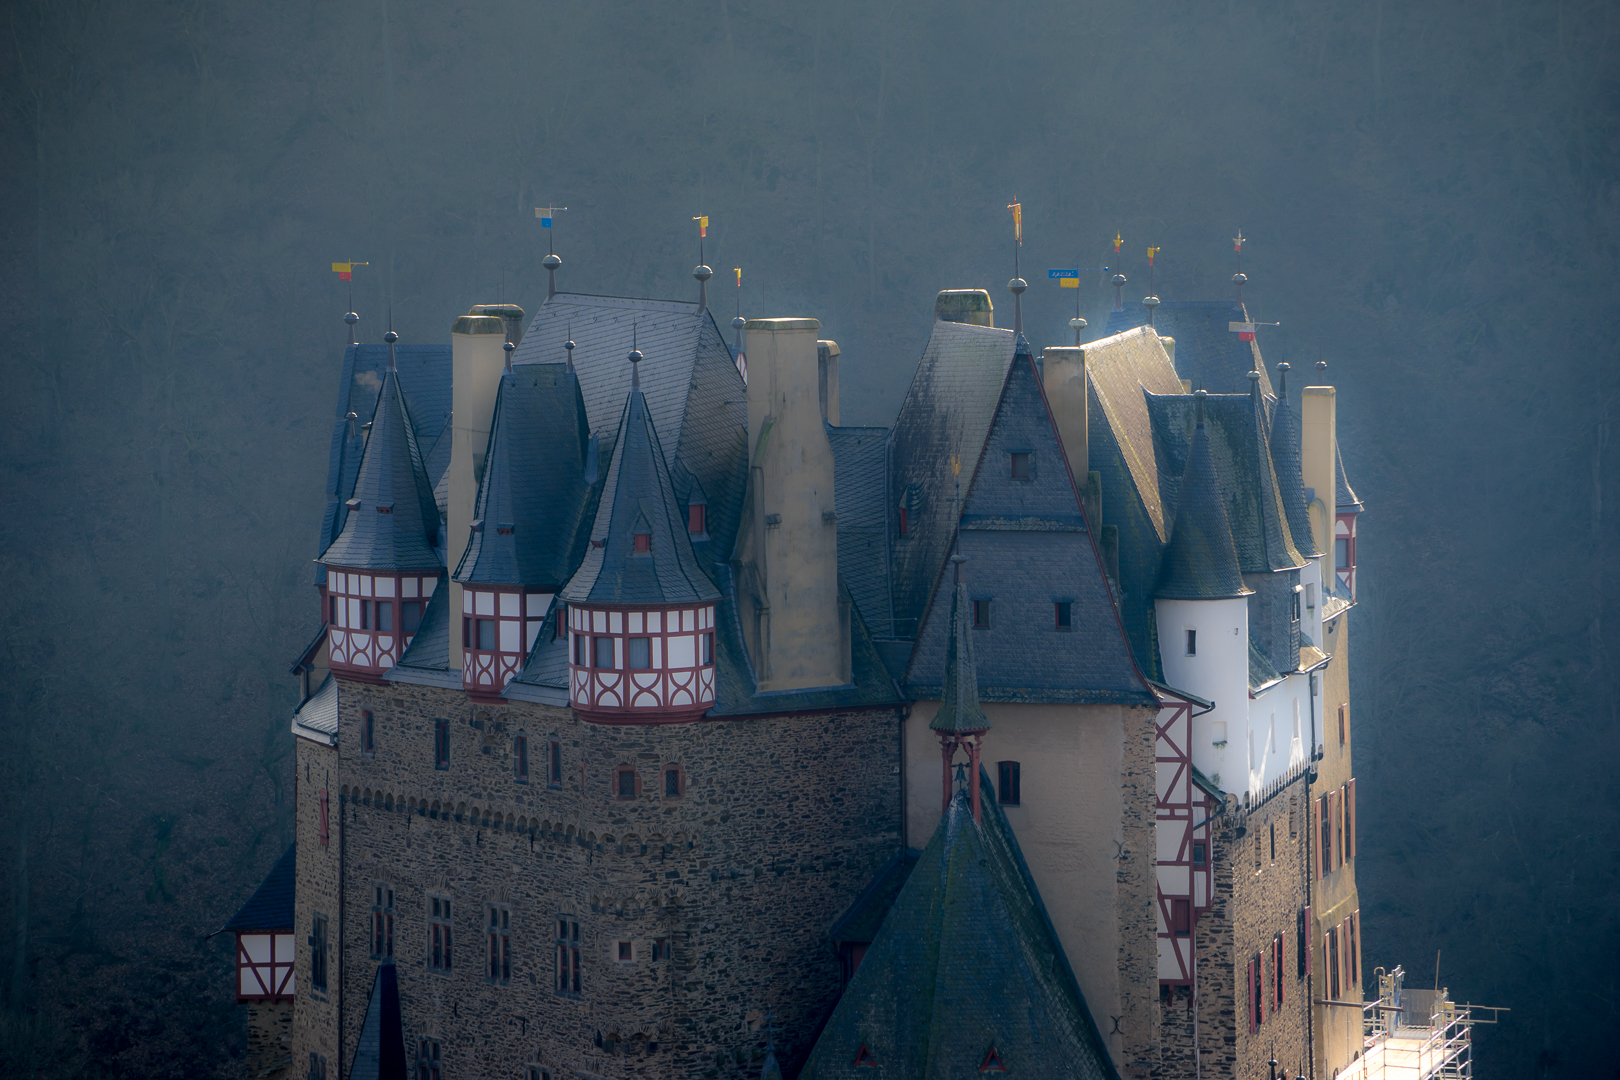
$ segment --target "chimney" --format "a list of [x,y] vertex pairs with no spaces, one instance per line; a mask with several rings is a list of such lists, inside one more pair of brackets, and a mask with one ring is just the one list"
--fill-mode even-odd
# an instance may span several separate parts
[[1083,492],[1088,484],[1088,452],[1087,381],[1084,349],[1080,347],[1048,347],[1043,350],[1043,379],[1045,392],[1064,447],[1076,485]]
[[515,345],[520,344],[524,331],[525,309],[513,304],[486,304],[473,306],[469,311],[469,315],[487,315],[501,318],[505,324],[506,340]]
[[[1308,511],[1317,551],[1333,552],[1337,471],[1336,466],[1336,409],[1335,388],[1331,386],[1308,386],[1303,389],[1301,397],[1301,460],[1303,483],[1315,493]],[[1332,571],[1329,563],[1324,572],[1324,581]]]
[[[455,321],[452,328],[452,437],[446,512],[447,569],[453,575],[465,550],[486,454],[496,394],[505,365],[504,346],[508,339],[508,318],[521,326],[522,309],[509,305],[481,305]],[[461,637],[462,586],[450,580],[450,662],[459,663],[463,645]]]
[[1167,354],[1172,366],[1174,366],[1176,357],[1176,343],[1173,337],[1159,335],[1159,341]]
[[839,365],[840,349],[836,341],[818,340],[817,345],[820,412],[824,422],[833,426],[839,426]]
[[941,290],[936,298],[935,313],[936,321],[966,323],[993,328],[993,306],[987,290],[979,289]]
[[839,590],[832,454],[820,408],[817,319],[748,319],[750,377],[747,386],[750,462],[746,503],[734,560],[744,633],[760,691],[841,685],[849,681],[849,609]]

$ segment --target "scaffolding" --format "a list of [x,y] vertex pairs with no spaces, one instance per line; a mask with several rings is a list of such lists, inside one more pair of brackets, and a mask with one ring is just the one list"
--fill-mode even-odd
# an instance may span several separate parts
[[[1375,968],[1379,991],[1378,999],[1363,1006],[1363,1048],[1359,1058],[1339,1074],[1342,1080],[1472,1080],[1472,1028],[1479,1023],[1494,1023],[1502,1008],[1453,1003],[1446,988],[1422,989],[1404,987],[1405,972],[1399,965],[1391,971]],[[1485,1011],[1492,1013],[1489,1019],[1478,1014]]]

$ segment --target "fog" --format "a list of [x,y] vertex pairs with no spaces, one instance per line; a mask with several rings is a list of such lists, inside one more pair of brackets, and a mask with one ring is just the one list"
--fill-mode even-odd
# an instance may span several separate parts
[[[843,423],[890,424],[925,340],[937,289],[988,287],[1007,323],[1014,252],[1008,202],[1024,205],[1025,328],[1034,346],[1069,343],[1075,293],[1045,279],[1047,266],[1118,266],[1141,297],[1154,245],[1156,293],[1167,300],[1226,298],[1241,228],[1248,301],[1268,361],[1329,362],[1346,468],[1363,501],[1354,661],[1365,963],[1438,973],[1457,999],[1512,1007],[1500,1027],[1476,1029],[1480,1077],[1589,1076],[1612,1066],[1620,950],[1615,611],[1616,260],[1620,255],[1620,17],[1614,4],[1345,0],[1014,3],[705,0],[690,4],[489,4],[13,1],[0,63],[0,427],[4,818],[0,857],[8,881],[0,1061],[8,1075],[238,1076],[244,1039],[222,925],[290,840],[292,661],[320,624],[312,581],[330,422],[350,297],[329,263],[352,260],[361,340],[447,341],[451,319],[476,302],[542,303],[546,241],[532,208],[555,204],[561,289],[695,299],[696,215],[708,214],[713,306],[729,317],[739,265],[745,315],[817,317],[842,347]],[[1114,294],[1090,274],[1078,296],[1097,333]]]

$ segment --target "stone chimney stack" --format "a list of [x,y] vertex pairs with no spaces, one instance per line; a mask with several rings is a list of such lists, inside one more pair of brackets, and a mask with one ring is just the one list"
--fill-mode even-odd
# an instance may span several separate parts
[[[1309,514],[1316,550],[1330,553],[1334,550],[1337,472],[1336,467],[1336,409],[1335,388],[1331,386],[1306,386],[1301,394],[1301,464],[1304,485],[1312,492]],[[1329,581],[1330,565],[1322,580]]]
[[850,646],[849,609],[839,590],[832,451],[823,426],[816,319],[748,319],[749,377],[747,388],[750,462],[748,490],[734,561],[744,635],[761,691],[841,685],[849,681]]
[[834,340],[817,340],[818,368],[818,390],[821,414],[824,422],[833,426],[839,426],[839,366],[840,348]]
[[508,318],[521,328],[523,310],[512,305],[483,305],[456,320],[452,328],[452,438],[447,490],[447,567],[450,573],[450,656],[457,664],[462,654],[461,628],[462,586],[452,578],[468,542],[468,534],[483,473],[496,396],[505,365],[504,346],[508,340]]
[[937,295],[935,309],[936,321],[956,322],[993,327],[993,305],[986,289],[963,289],[959,290],[942,290]]
[[1088,440],[1089,434],[1087,410],[1088,400],[1085,355],[1083,347],[1048,347],[1043,350],[1043,378],[1045,392],[1077,486],[1083,491],[1088,483]]

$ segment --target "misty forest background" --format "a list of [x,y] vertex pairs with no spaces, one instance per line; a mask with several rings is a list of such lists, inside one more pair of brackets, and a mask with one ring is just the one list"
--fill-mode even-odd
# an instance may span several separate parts
[[[0,1068],[9,1076],[236,1077],[242,1068],[243,1012],[233,1003],[227,938],[208,940],[291,839],[291,660],[318,625],[311,574],[348,298],[327,264],[369,259],[353,284],[363,340],[379,339],[389,311],[405,342],[447,341],[451,318],[475,302],[543,300],[545,241],[531,208],[556,201],[564,289],[691,299],[695,214],[707,213],[722,323],[731,315],[730,267],[742,265],[748,315],[814,315],[843,347],[844,423],[890,423],[927,335],[936,289],[987,286],[1008,322],[1012,199],[1025,205],[1028,334],[1036,346],[1066,342],[1075,293],[1049,287],[1046,266],[1095,265],[1117,229],[1131,298],[1146,292],[1145,246],[1162,245],[1156,291],[1168,300],[1228,297],[1236,230],[1252,238],[1243,264],[1268,361],[1330,362],[1347,468],[1363,499],[1361,604],[1353,617],[1365,966],[1405,964],[1416,987],[1440,977],[1461,999],[1513,1007],[1502,1026],[1478,1030],[1482,1077],[1612,1076],[1620,935],[1616,683],[1616,266],[1620,250],[1620,12],[1609,0],[1211,0],[967,3],[960,0],[702,0],[696,3],[510,3],[11,0],[0,58],[0,478],[0,615],[0,863],[10,884],[0,962]],[[1079,295],[1098,333],[1113,291],[1090,277]]]

